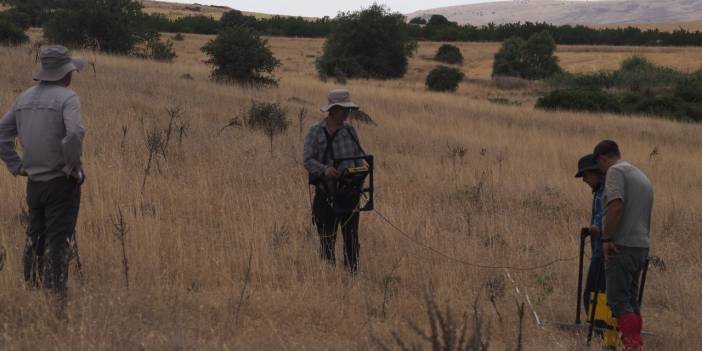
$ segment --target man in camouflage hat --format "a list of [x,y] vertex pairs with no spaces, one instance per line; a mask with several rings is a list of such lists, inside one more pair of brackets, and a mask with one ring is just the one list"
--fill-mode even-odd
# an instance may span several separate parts
[[[23,259],[25,279],[30,286],[43,288],[53,293],[62,308],[67,302],[68,261],[70,254],[69,244],[73,237],[79,210],[82,184],[84,180],[81,160],[84,129],[81,123],[80,101],[76,93],[69,89],[73,72],[83,69],[84,61],[72,58],[66,47],[55,45],[43,49],[40,54],[41,64],[34,78],[39,83],[19,96],[12,107],[0,121],[0,157],[14,176],[27,176],[27,201],[29,212],[28,236]],[[17,137],[23,148],[23,156],[17,154],[15,141]]]

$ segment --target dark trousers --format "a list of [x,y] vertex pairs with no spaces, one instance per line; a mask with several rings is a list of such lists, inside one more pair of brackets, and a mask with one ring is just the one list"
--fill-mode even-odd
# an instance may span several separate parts
[[353,211],[358,205],[360,199],[359,195],[339,196],[332,198],[328,197],[324,192],[318,189],[315,195],[313,206],[314,221],[320,238],[320,256],[332,264],[336,263],[335,253],[336,233],[340,225],[344,241],[344,260],[345,268],[351,272],[356,272],[358,268],[358,261],[360,246],[358,238],[359,214],[357,211]]
[[65,305],[67,297],[68,262],[70,255],[70,242],[73,237],[79,211],[81,194],[80,186],[77,180],[58,177],[46,182],[40,182],[29,180],[27,186],[27,201],[29,212],[29,224],[27,241],[23,258],[24,274],[26,282],[32,287],[44,289],[52,293],[57,297],[60,304]]
[[640,313],[640,308],[638,299],[639,295],[639,282],[640,276],[647,261],[649,250],[648,248],[639,248],[618,246],[619,252],[607,259],[605,264],[607,284],[607,294],[608,304],[612,310],[614,317],[618,318],[624,314],[629,313]]

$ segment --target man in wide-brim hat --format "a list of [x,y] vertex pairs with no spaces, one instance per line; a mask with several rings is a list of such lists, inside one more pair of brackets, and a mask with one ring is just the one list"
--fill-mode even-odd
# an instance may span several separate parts
[[606,290],[606,281],[604,265],[603,243],[601,235],[604,212],[604,207],[602,202],[604,191],[604,184],[605,176],[599,168],[595,161],[593,154],[589,154],[582,157],[578,162],[578,169],[575,177],[580,178],[587,184],[593,193],[592,208],[589,230],[591,246],[591,260],[587,275],[585,289],[582,297],[584,302],[585,312],[589,311],[589,306],[591,301],[592,293],[604,293]]
[[349,91],[345,89],[335,89],[328,93],[327,104],[321,107],[321,111],[327,113],[326,118],[311,127],[305,139],[304,152],[304,165],[310,176],[310,184],[315,185],[315,195],[313,205],[314,220],[320,239],[320,256],[331,264],[335,264],[335,245],[337,228],[341,226],[344,243],[344,261],[346,269],[353,273],[357,272],[360,246],[358,237],[359,215],[356,209],[360,200],[360,193],[338,194],[334,191],[338,179],[346,168],[364,165],[362,160],[344,161],[334,164],[335,159],[358,157],[365,154],[361,146],[355,129],[347,121],[350,111],[360,107],[351,98]]
[[[19,96],[12,107],[0,121],[0,156],[14,176],[28,176],[27,199],[29,214],[28,236],[23,259],[25,279],[30,286],[43,288],[53,293],[61,306],[65,306],[67,299],[68,260],[70,253],[69,243],[73,237],[80,205],[81,185],[84,180],[81,160],[84,129],[81,123],[80,101],[76,93],[69,89],[73,72],[81,70],[84,65],[82,60],[72,58],[67,48],[56,45],[44,48],[40,54],[40,68],[34,77],[39,83]],[[15,146],[16,137],[23,146],[23,156],[18,155]]]

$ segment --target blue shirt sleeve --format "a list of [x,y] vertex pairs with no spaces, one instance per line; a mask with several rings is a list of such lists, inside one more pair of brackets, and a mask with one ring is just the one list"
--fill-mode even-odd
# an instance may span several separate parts
[[602,228],[604,213],[603,199],[604,191],[602,187],[595,192],[594,198],[593,215],[592,224],[597,225],[598,227]]

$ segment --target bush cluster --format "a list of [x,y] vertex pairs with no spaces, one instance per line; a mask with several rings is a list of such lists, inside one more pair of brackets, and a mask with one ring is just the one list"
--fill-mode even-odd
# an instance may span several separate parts
[[157,33],[145,29],[142,24],[143,14],[141,4],[130,0],[75,0],[67,2],[53,10],[44,24],[44,35],[50,42],[64,45],[70,47],[80,47],[97,44],[102,51],[119,54],[129,54],[137,44],[145,43],[157,36]]
[[495,55],[495,59],[493,65],[493,76],[503,76],[516,77],[534,80],[547,78],[562,72],[558,63],[558,59],[554,54],[557,46],[549,33],[545,31],[533,35],[526,41],[518,37],[514,37],[509,39],[504,42],[501,48]]
[[464,75],[459,69],[443,66],[439,66],[431,71],[427,76],[425,84],[428,90],[441,92],[454,91],[458,88],[459,83],[464,79]]
[[215,66],[211,77],[217,81],[255,85],[264,85],[277,84],[272,74],[276,67],[280,66],[280,61],[274,57],[270,49],[267,45],[267,41],[262,39],[253,29],[242,26],[234,26],[223,29],[216,37],[200,49],[209,56],[207,63]]
[[628,114],[642,114],[666,117],[679,120],[702,122],[702,70],[692,74],[685,74],[666,67],[658,66],[638,55],[624,61],[618,70],[611,72],[598,72],[586,74],[572,74],[564,73],[554,78],[551,82],[556,89],[538,100],[537,107],[546,109],[605,112]]
[[459,64],[463,63],[464,58],[459,48],[455,46],[448,44],[443,44],[438,50],[435,56],[435,60],[446,63],[451,64]]
[[[414,18],[407,23],[403,21],[404,29],[414,40],[448,41],[500,42],[512,37],[519,37],[525,40],[535,34],[544,31],[550,32],[556,43],[567,45],[619,45],[642,46],[702,46],[702,32],[682,29],[666,32],[655,29],[643,30],[635,27],[598,29],[579,25],[575,26],[567,25],[558,26],[545,23],[523,22],[474,26],[469,24],[460,25],[440,15],[433,15],[429,18],[421,17]],[[223,16],[224,22],[229,22],[232,16],[237,20],[242,20],[254,28],[262,35],[300,37],[326,37],[332,33],[336,20],[328,17],[312,20],[299,17],[274,16],[269,18],[256,18],[244,15],[234,9]],[[206,34],[216,34],[224,25],[214,18],[200,14],[171,19],[161,14],[143,14],[140,23],[145,29],[155,32],[176,32]],[[51,18],[55,10],[67,7],[72,3],[79,3],[85,0],[1,0],[13,7],[13,11],[22,14],[25,23],[35,26],[43,26],[45,22]],[[104,6],[111,3],[123,5],[127,2],[138,2],[133,0],[93,0]]]
[[27,42],[29,39],[23,30],[14,23],[9,20],[5,18],[0,17],[0,45],[18,45]]
[[500,42],[513,37],[519,37],[525,40],[537,33],[547,31],[552,35],[556,43],[564,45],[617,45],[640,46],[702,46],[702,32],[698,31],[693,32],[683,29],[667,32],[656,29],[644,30],[635,27],[619,28],[604,28],[598,29],[580,25],[575,26],[567,25],[553,25],[546,23],[523,22],[500,24],[490,24],[481,26],[463,25],[451,21],[440,15],[432,15],[428,21],[424,18],[420,17],[412,19],[409,23],[410,31],[413,37],[419,40],[442,41]]
[[369,8],[361,11],[340,14],[335,18],[332,30],[324,44],[322,56],[317,60],[317,69],[321,77],[354,78],[376,78],[383,79],[400,78],[406,73],[408,66],[408,58],[416,49],[416,43],[407,33],[403,15],[394,13],[379,5],[374,5]]
[[147,42],[146,47],[146,57],[154,60],[168,62],[172,62],[177,56],[171,40],[162,41],[157,38],[153,38]]

